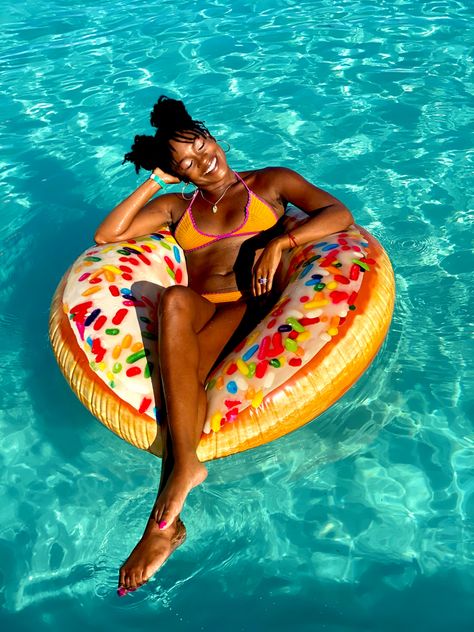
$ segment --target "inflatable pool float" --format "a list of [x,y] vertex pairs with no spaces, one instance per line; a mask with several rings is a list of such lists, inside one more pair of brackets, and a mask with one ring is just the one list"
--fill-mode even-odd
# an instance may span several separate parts
[[[283,257],[284,290],[278,302],[260,323],[210,375],[207,383],[208,413],[198,451],[200,461],[211,460],[254,447],[282,436],[313,420],[341,397],[364,372],[381,346],[390,325],[395,296],[393,271],[387,255],[378,241],[362,228],[356,225],[319,241],[285,251]],[[87,408],[106,426],[131,444],[161,457],[160,410],[156,315],[159,297],[163,287],[188,283],[184,254],[167,229],[126,242],[89,247],[74,263],[61,280],[53,299],[50,318],[50,339],[59,365],[72,389]],[[287,215],[291,227],[303,216],[292,209]]]

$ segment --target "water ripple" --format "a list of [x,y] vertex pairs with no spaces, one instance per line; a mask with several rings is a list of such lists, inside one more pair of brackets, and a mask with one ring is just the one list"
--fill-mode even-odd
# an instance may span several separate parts
[[[167,0],[152,6],[137,1],[73,4],[50,0],[45,14],[29,0],[2,9],[0,128],[2,204],[0,289],[2,342],[0,483],[3,493],[0,556],[8,572],[0,602],[27,629],[36,620],[50,629],[68,626],[124,629],[131,608],[143,621],[179,629],[215,629],[226,619],[237,629],[248,629],[248,611],[253,610],[255,629],[284,629],[316,620],[329,630],[409,628],[426,594],[432,594],[452,618],[425,607],[422,620],[435,632],[443,625],[461,630],[472,610],[473,512],[472,344],[470,340],[473,260],[473,60],[466,36],[472,21],[472,3],[456,0],[384,1],[300,0],[177,3]],[[185,99],[190,111],[232,146],[228,159],[236,170],[283,163],[339,197],[384,245],[394,264],[398,298],[390,333],[372,367],[344,397],[314,423],[270,445],[211,464],[208,481],[192,494],[184,513],[190,539],[150,585],[124,601],[114,599],[117,568],[138,539],[154,498],[158,475],[157,460],[126,445],[99,426],[70,393],[48,349],[46,333],[50,296],[69,262],[89,244],[99,220],[142,179],[120,163],[135,134],[149,132],[148,111],[160,93]]]

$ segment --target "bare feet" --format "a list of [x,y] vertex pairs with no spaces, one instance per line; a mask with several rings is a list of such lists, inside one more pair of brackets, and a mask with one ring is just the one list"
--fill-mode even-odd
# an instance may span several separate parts
[[187,461],[185,465],[180,466],[175,463],[172,471],[163,489],[157,499],[151,515],[155,520],[161,530],[165,530],[171,526],[174,520],[180,513],[187,496],[191,489],[203,482],[207,476],[207,468],[196,458],[193,460]]
[[124,596],[127,592],[135,590],[147,582],[150,578],[163,564],[168,558],[184,541],[186,537],[186,529],[179,517],[167,531],[160,530],[155,520],[150,517],[142,537],[120,570],[119,587],[118,592],[119,596]]
[[179,545],[184,542],[186,535],[185,527],[179,517],[180,512],[187,496],[191,489],[204,481],[207,476],[207,468],[196,459],[187,462],[181,467],[175,464],[166,484],[156,501],[142,537],[120,570],[118,595],[122,596],[146,583],[150,578],[162,565]]

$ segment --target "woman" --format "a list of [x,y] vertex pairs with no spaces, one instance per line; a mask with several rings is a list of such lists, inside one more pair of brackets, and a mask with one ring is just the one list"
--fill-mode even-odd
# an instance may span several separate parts
[[[164,450],[160,485],[155,502],[142,537],[120,570],[119,594],[134,590],[148,580],[185,538],[185,528],[179,516],[188,493],[207,477],[206,467],[197,459],[196,450],[206,417],[206,399],[204,384],[208,374],[228,343],[246,326],[264,315],[265,299],[270,296],[283,250],[315,241],[326,235],[345,229],[354,221],[350,211],[333,196],[311,184],[298,174],[286,168],[270,167],[253,171],[234,172],[227,163],[224,151],[202,122],[191,119],[182,102],[161,96],[151,114],[151,124],[157,128],[155,136],[137,136],[130,152],[124,159],[153,172],[150,177],[108,215],[98,228],[95,237],[97,243],[113,242],[148,234],[167,223],[185,253],[189,279],[188,287],[174,286],[163,291],[159,308],[159,353],[164,406],[166,411],[161,426]],[[275,230],[289,202],[309,214],[308,220],[290,233]],[[151,200],[159,190],[181,181],[196,187],[192,195],[165,193]],[[182,394],[182,383],[188,385],[184,398]]]

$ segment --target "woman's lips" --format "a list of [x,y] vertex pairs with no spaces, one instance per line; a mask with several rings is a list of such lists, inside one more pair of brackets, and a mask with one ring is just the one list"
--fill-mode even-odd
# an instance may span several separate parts
[[215,156],[211,161],[207,169],[204,174],[206,176],[213,172],[217,167],[217,159]]

